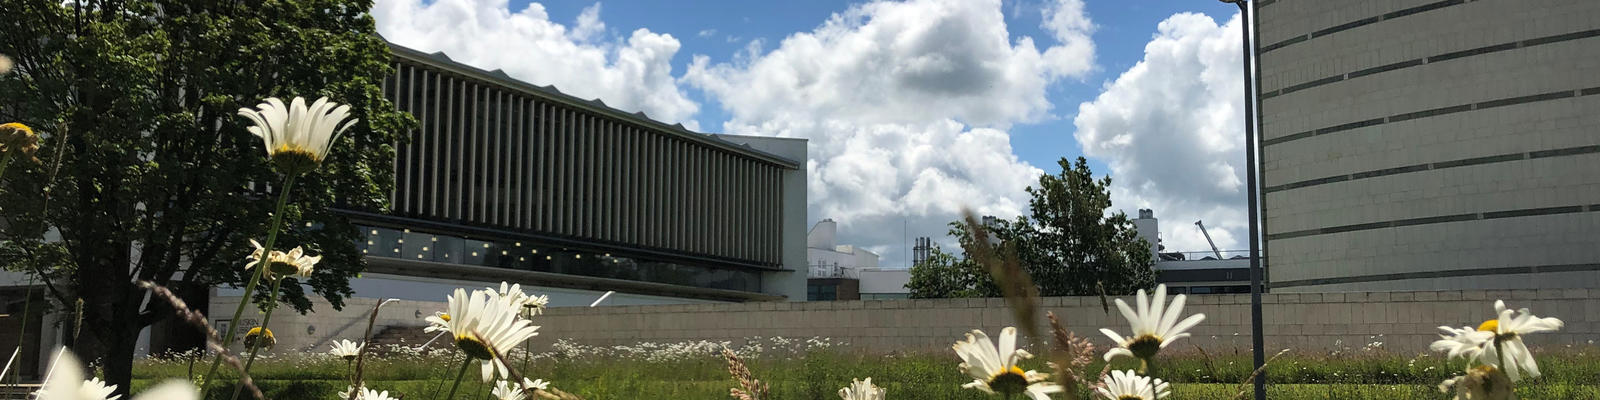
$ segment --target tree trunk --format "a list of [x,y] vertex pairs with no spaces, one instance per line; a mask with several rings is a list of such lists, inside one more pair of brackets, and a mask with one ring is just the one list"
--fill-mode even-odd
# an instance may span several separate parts
[[[142,328],[138,307],[143,296],[93,295],[85,292],[85,303],[80,336],[74,344],[74,350],[85,363],[95,363],[102,368],[104,382],[117,386],[117,393],[126,398],[130,387],[134,354]],[[115,292],[132,294],[131,286],[124,284],[122,289]]]
[[[133,285],[128,274],[131,264],[131,243],[116,239],[109,231],[83,232],[78,244],[86,248],[75,252],[80,255],[77,260],[78,297],[83,302],[82,313],[75,322],[73,328],[77,335],[73,343],[73,350],[86,363],[95,363],[102,368],[106,384],[117,385],[116,392],[126,398],[130,387],[133,357],[142,327],[139,314],[144,292]],[[98,249],[88,250],[90,243],[99,243]],[[70,338],[75,332],[69,331]]]

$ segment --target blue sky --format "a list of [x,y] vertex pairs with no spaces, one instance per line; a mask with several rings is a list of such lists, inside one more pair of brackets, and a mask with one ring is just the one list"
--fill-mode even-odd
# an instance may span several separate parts
[[[1081,81],[1062,82],[1051,86],[1047,92],[1057,118],[1039,123],[1018,125],[1011,130],[1011,140],[1016,153],[1022,160],[1054,172],[1058,158],[1081,156],[1083,151],[1071,135],[1074,129],[1071,121],[1078,103],[1091,100],[1100,93],[1101,86],[1139,61],[1159,22],[1174,14],[1185,12],[1203,13],[1222,21],[1237,13],[1233,5],[1207,0],[1120,0],[1085,2],[1087,12],[1094,21],[1095,30],[1092,34],[1097,54],[1096,68]],[[627,0],[602,1],[601,15],[614,35],[622,35],[635,28],[647,28],[656,32],[671,34],[682,42],[682,48],[672,60],[673,71],[684,71],[693,54],[705,54],[717,59],[729,59],[753,40],[761,39],[769,45],[794,33],[812,29],[834,13],[844,10],[859,1],[818,0],[814,1],[708,1],[674,2]],[[1013,37],[1027,36],[1047,40],[1050,36],[1040,28],[1040,2],[1005,0],[1003,4],[1008,29]],[[582,10],[596,3],[588,1],[541,2],[555,21],[575,21]],[[698,102],[713,106],[703,109],[697,119],[702,127],[718,127],[730,117],[701,91],[690,91],[689,95]],[[1090,158],[1091,168],[1100,173],[1107,172],[1104,160]],[[530,0],[513,0],[509,5],[511,9],[525,8]],[[704,37],[701,32],[715,30]]]
[[704,132],[808,139],[807,219],[839,221],[840,241],[882,254],[884,266],[905,266],[906,238],[901,227],[951,248],[945,225],[967,211],[1006,218],[1027,212],[1026,188],[1042,173],[1057,173],[1056,160],[1086,155],[1097,174],[1113,176],[1113,210],[1134,214],[1138,208],[1152,208],[1164,222],[1160,238],[1169,250],[1201,250],[1206,245],[1191,221],[1203,219],[1220,247],[1232,248],[1245,229],[1243,214],[1239,49],[1234,7],[1211,0],[887,0],[775,2],[675,1],[378,0],[372,10],[380,32],[391,41],[486,69],[503,69],[512,77],[563,91]]

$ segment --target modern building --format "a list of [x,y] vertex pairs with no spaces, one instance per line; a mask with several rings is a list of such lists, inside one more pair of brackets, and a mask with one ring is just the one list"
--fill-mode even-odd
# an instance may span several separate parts
[[859,299],[866,300],[903,299],[909,298],[910,292],[907,286],[910,281],[910,270],[894,268],[876,268],[859,270]]
[[1165,251],[1161,243],[1159,222],[1152,209],[1138,209],[1138,218],[1133,220],[1138,236],[1149,244],[1151,253],[1155,260],[1154,267],[1157,272],[1157,283],[1168,285],[1170,293],[1189,294],[1250,293],[1249,254],[1247,250],[1177,251]]
[[1600,288],[1600,118],[1600,0],[1509,1],[1361,0],[1259,0],[1259,49],[1266,266],[1271,290],[1278,292],[1564,288]]
[[[604,296],[606,306],[703,302],[798,301],[806,300],[806,140],[703,134],[559,92],[513,79],[501,71],[485,71],[445,57],[391,45],[394,73],[381,84],[393,103],[419,120],[418,128],[396,144],[392,208],[380,210],[339,209],[362,228],[360,247],[367,256],[367,272],[350,282],[354,294],[342,311],[315,297],[312,314],[276,313],[271,328],[296,335],[279,334],[279,352],[322,346],[334,338],[358,339],[375,299],[401,299],[404,309],[386,310],[378,329],[422,327],[426,316],[443,309],[445,298],[454,288],[484,288],[505,281],[521,284],[525,290],[550,296],[552,306],[587,306]],[[39,372],[32,361],[43,360],[58,343],[65,314],[28,313],[35,342],[23,359],[25,375]],[[260,317],[253,311],[239,322],[228,320],[243,290],[221,286],[192,304],[204,308],[215,327],[245,330]],[[198,343],[187,325],[165,330],[161,325],[146,331],[140,352],[187,348]],[[6,295],[5,310],[20,311],[29,281],[22,274],[0,273],[0,294]],[[39,309],[43,299],[34,291],[33,309]],[[3,319],[0,327],[14,326],[14,319]]]
[[[800,233],[805,213],[804,140],[702,134],[612,108],[597,100],[585,100],[511,78],[501,71],[486,71],[453,61],[441,53],[427,54],[393,45],[395,73],[383,85],[396,107],[418,118],[418,128],[396,147],[395,182],[390,210],[346,210],[367,232],[362,251],[369,255],[367,281],[356,283],[361,296],[405,298],[420,291],[416,285],[435,279],[463,279],[490,282],[508,280],[529,286],[586,290],[595,294],[615,290],[614,304],[673,302],[675,298],[726,301],[802,300],[803,275],[796,272],[805,262]],[[406,289],[390,294],[391,281],[409,282]]]
[[860,271],[878,268],[879,255],[867,250],[858,248],[852,245],[837,245],[837,223],[830,219],[823,219],[812,226],[807,236],[807,258],[809,266],[807,289],[807,299],[814,301],[839,300],[860,300]]

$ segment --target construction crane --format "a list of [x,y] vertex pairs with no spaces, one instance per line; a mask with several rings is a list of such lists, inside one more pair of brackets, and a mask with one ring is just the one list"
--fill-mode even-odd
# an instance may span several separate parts
[[1207,240],[1210,246],[1218,259],[1220,260],[1224,259],[1223,255],[1219,251],[1214,242],[1205,228],[1202,221],[1198,220],[1194,224],[1199,227],[1199,228]]

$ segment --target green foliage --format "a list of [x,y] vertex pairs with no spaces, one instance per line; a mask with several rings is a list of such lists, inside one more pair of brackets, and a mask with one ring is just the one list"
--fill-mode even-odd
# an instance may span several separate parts
[[910,298],[943,298],[992,297],[1001,296],[1000,292],[984,267],[973,260],[963,256],[959,257],[936,248],[931,250],[931,254],[927,259],[911,268],[909,281],[906,286],[910,291]]
[[72,347],[87,359],[103,357],[111,383],[125,383],[138,329],[171,315],[158,301],[146,306],[134,281],[145,280],[181,289],[243,284],[249,277],[241,262],[251,249],[247,239],[264,237],[272,207],[269,186],[283,181],[268,164],[261,141],[244,129],[248,122],[234,113],[267,97],[326,97],[350,106],[358,123],[338,140],[326,164],[296,185],[278,248],[302,247],[324,258],[311,278],[283,284],[282,300],[303,312],[310,308],[307,289],[339,307],[351,292],[347,282],[364,268],[354,227],[331,208],[374,209],[384,208],[392,177],[393,143],[415,123],[386,100],[379,84],[390,71],[388,46],[375,32],[367,0],[289,0],[261,2],[160,1],[80,2],[24,1],[11,6],[0,20],[0,52],[14,57],[18,68],[0,79],[0,93],[8,93],[0,118],[28,123],[44,136],[39,154],[45,164],[13,166],[0,184],[7,239],[0,247],[4,268],[27,271],[49,279],[51,295],[66,305],[84,299],[83,335]]
[[[958,358],[952,353],[863,354],[845,351],[814,351],[799,357],[760,357],[749,360],[749,367],[759,380],[771,383],[775,399],[838,399],[836,392],[854,379],[871,377],[876,385],[886,388],[890,399],[994,399],[977,391],[958,387],[971,379],[957,369]],[[1457,373],[1459,362],[1448,362],[1435,355],[1418,356],[1377,352],[1359,352],[1336,355],[1286,355],[1271,365],[1270,399],[1443,399],[1435,387],[1438,382]],[[735,386],[722,360],[709,353],[704,358],[664,362],[612,359],[573,360],[541,359],[525,375],[552,382],[552,386],[589,399],[630,399],[634,398],[697,399],[726,398],[728,388]],[[1229,399],[1245,388],[1239,385],[1251,372],[1248,350],[1209,357],[1185,352],[1166,359],[1164,371],[1173,380],[1176,399]],[[1600,399],[1600,358],[1593,347],[1540,352],[1539,364],[1545,376],[1519,384],[1519,396],[1530,399]],[[329,358],[265,360],[254,374],[269,398],[330,398],[344,387],[345,364]],[[426,358],[378,359],[369,372],[371,387],[422,399],[453,376],[452,363]],[[141,363],[139,389],[162,377],[182,377],[185,372],[180,362]],[[472,370],[457,399],[483,399],[470,396],[476,385]],[[1049,370],[1038,358],[1024,361],[1023,368],[1045,371]],[[1137,363],[1123,358],[1111,366],[1118,369],[1137,369]],[[307,397],[276,396],[298,389]],[[1097,360],[1086,369],[1099,372],[1104,364]]]
[[[996,220],[983,228],[990,237],[999,242],[998,251],[1014,254],[1020,265],[1029,273],[1042,296],[1126,295],[1155,285],[1154,262],[1147,243],[1138,237],[1133,225],[1124,212],[1106,213],[1111,206],[1109,189],[1111,178],[1095,179],[1084,158],[1080,157],[1074,163],[1060,159],[1061,172],[1057,175],[1041,174],[1036,187],[1029,187],[1031,214],[1011,220]],[[957,256],[935,249],[929,259],[912,267],[909,288],[913,298],[996,297],[1001,295],[991,276],[980,264],[964,255]],[[954,221],[949,233],[966,253],[974,252],[974,228],[961,221]]]
[[1030,195],[1031,222],[1019,228],[1019,235],[1026,238],[1018,250],[1018,256],[1030,271],[1043,296],[1125,295],[1155,285],[1154,261],[1148,243],[1139,238],[1133,225],[1124,212],[1106,213],[1111,206],[1109,187],[1112,181],[1109,176],[1096,181],[1083,156],[1079,157],[1074,164],[1065,159],[1058,161],[1062,171],[1057,175],[1041,175],[1037,186],[1026,189]]

